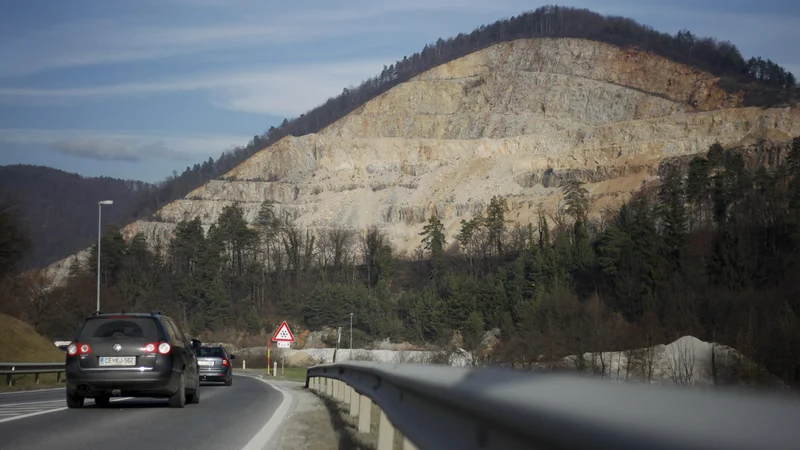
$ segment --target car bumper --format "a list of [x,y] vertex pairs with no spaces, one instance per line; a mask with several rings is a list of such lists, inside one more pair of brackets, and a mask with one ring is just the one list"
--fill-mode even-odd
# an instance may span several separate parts
[[68,367],[66,371],[66,389],[72,395],[79,395],[83,397],[93,397],[111,395],[130,397],[142,396],[151,397],[169,397],[179,389],[182,372],[175,370],[167,370],[158,372],[124,371],[91,371]]
[[231,375],[229,370],[219,370],[205,371],[201,370],[199,373],[200,381],[225,381],[230,378]]

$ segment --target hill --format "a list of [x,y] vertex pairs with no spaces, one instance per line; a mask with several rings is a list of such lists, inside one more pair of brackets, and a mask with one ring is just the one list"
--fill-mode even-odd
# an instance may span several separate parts
[[[421,55],[384,71],[385,81],[367,82],[358,93],[348,93],[293,122],[299,135],[284,134],[221,176],[158,208],[155,215],[104,235],[101,281],[103,310],[162,310],[203,341],[260,341],[283,320],[313,329],[354,325],[354,343],[387,339],[477,349],[487,331],[498,339],[491,360],[526,368],[576,355],[575,365],[605,373],[606,360],[593,367],[580,354],[652,348],[687,335],[732,347],[791,385],[800,388],[800,275],[800,252],[800,109],[793,104],[794,79],[769,62],[744,61],[730,44],[710,44],[685,33],[668,37],[618,18],[604,18],[574,10],[546,8],[426,49]],[[38,328],[56,336],[69,332],[70,323],[93,310],[97,276],[92,265],[83,269],[70,258],[50,267],[61,287],[31,292],[39,303],[54,302],[60,317],[46,317]],[[653,367],[650,354],[629,354],[639,368]]]
[[139,181],[115,179],[107,177],[86,177],[47,167],[27,165],[0,166],[0,189],[16,203],[16,208],[23,216],[22,224],[29,234],[32,241],[32,250],[20,266],[21,270],[41,267],[63,258],[87,246],[97,239],[97,201],[111,199],[116,203],[103,209],[103,224],[122,224],[138,200],[149,193],[155,186]]
[[64,360],[64,352],[57,348],[53,343],[37,333],[31,326],[15,318],[4,314],[0,314],[0,361],[7,362],[60,362]]
[[468,33],[464,33],[426,45],[423,50],[385,67],[381,73],[365,81],[355,89],[344,89],[340,95],[293,119],[286,118],[282,124],[254,137],[246,146],[224,153],[215,161],[210,159],[185,170],[181,175],[169,178],[150,194],[137,203],[126,222],[150,217],[170,202],[182,198],[208,181],[218,179],[259,151],[276,143],[287,136],[300,136],[319,132],[371,100],[426,71],[496,44],[527,38],[580,38],[650,52],[720,78],[720,85],[727,92],[741,94],[747,106],[772,106],[794,101],[798,96],[795,76],[770,60],[759,57],[744,58],[734,44],[726,41],[720,42],[711,37],[700,37],[684,29],[674,35],[657,31],[628,18],[616,16],[604,16],[586,9],[552,6],[547,6],[479,27]]
[[[618,18],[604,18],[576,11],[547,8],[443,43],[400,65],[414,75],[387,67],[386,81],[369,82],[293,122],[298,136],[285,134],[221,176],[160,207],[155,214],[104,236],[101,281],[104,310],[164,310],[192,333],[227,343],[260,339],[284,319],[314,329],[354,325],[354,342],[383,339],[477,348],[487,330],[498,339],[491,360],[527,367],[589,352],[652,348],[687,335],[731,346],[793,386],[800,386],[799,252],[800,180],[800,109],[793,104],[794,80],[772,64],[762,66],[776,75],[768,80],[752,73],[730,44],[703,44],[685,33],[670,38]],[[62,317],[46,319],[40,328],[55,335],[66,333],[73,319],[92,311],[97,278],[92,265],[82,271],[70,258],[50,267],[61,287],[44,292],[44,300],[61,302]],[[635,363],[646,369],[652,362],[642,353]]]
[[[666,157],[696,154],[718,142],[727,147],[751,141],[787,144],[800,130],[800,109],[793,107],[747,107],[745,92],[728,93],[719,77],[648,52],[585,39],[563,38],[538,38],[499,43],[430,70],[381,94],[319,133],[281,139],[227,173],[221,180],[211,180],[185,197],[161,208],[153,218],[134,222],[124,228],[126,239],[141,231],[150,243],[168,241],[179,221],[199,217],[206,231],[226,207],[239,202],[249,223],[254,222],[264,202],[273,202],[276,216],[291,219],[298,228],[318,231],[336,228],[360,231],[374,225],[386,232],[391,245],[409,255],[420,246],[422,225],[432,213],[438,215],[444,224],[447,242],[454,242],[462,223],[487,207],[491,196],[503,196],[511,209],[508,219],[523,226],[535,222],[539,210],[554,212],[559,206],[567,180],[586,182],[595,214],[619,204],[645,183],[658,179],[658,165]],[[58,264],[57,276],[64,276],[70,260]]]

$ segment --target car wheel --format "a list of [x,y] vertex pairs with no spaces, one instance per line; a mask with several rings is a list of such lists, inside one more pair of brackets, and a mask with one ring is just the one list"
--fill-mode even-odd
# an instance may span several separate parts
[[66,396],[67,406],[72,409],[77,408],[82,408],[84,405],[84,398],[78,395],[72,395],[67,392]]
[[99,407],[108,407],[110,403],[110,397],[106,396],[95,397],[94,400],[95,404]]
[[179,386],[177,390],[173,395],[169,397],[169,406],[175,408],[183,408],[186,402],[185,381],[185,374],[182,374],[180,380]]
[[199,378],[198,376],[196,383],[195,388],[193,392],[187,395],[187,403],[194,404],[198,404],[200,401],[200,385]]
[[232,375],[230,378],[225,381],[225,386],[231,386],[232,384]]

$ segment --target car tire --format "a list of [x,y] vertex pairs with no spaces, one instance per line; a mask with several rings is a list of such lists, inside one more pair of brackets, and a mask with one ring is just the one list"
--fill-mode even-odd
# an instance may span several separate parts
[[72,409],[81,408],[84,406],[84,398],[78,395],[72,395],[67,392],[66,397],[66,401],[68,408]]
[[232,375],[230,378],[225,381],[225,386],[231,386],[232,384]]
[[94,400],[95,404],[99,407],[108,407],[110,403],[110,397],[106,396],[95,397]]
[[187,395],[187,403],[194,404],[198,404],[200,401],[200,385],[199,378],[198,376],[196,383],[195,388],[193,392]]
[[185,373],[182,373],[181,376],[179,386],[177,390],[173,395],[169,397],[169,407],[176,408],[183,408],[186,402],[185,381]]

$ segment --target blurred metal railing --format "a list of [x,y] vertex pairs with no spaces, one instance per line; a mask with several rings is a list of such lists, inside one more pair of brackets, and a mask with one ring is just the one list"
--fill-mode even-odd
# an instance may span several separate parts
[[40,375],[46,373],[57,373],[57,383],[61,383],[62,374],[65,370],[65,362],[55,363],[30,363],[26,362],[20,363],[14,363],[0,362],[0,375],[6,375],[6,384],[11,387],[14,375],[34,374],[35,383],[39,384]]
[[373,401],[379,407],[378,450],[392,450],[395,428],[403,434],[403,449],[616,449],[680,450],[701,449],[800,449],[800,401],[768,394],[744,393],[719,389],[664,387],[615,383],[586,376],[520,372],[496,368],[472,369],[433,365],[356,362],[315,365],[307,370],[306,387],[346,404],[350,415],[357,418],[359,432],[369,433]]

